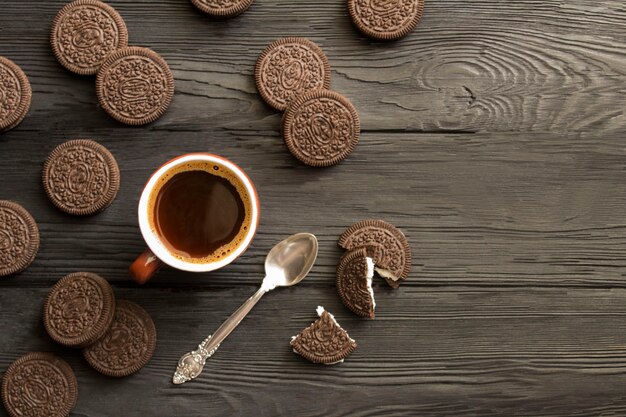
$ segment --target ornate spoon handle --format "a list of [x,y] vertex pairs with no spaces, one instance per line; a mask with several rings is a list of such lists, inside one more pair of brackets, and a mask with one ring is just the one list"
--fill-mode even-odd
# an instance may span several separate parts
[[197,377],[202,371],[206,361],[209,358],[214,354],[222,342],[239,324],[268,290],[263,286],[252,296],[223,323],[213,334],[208,336],[203,342],[198,345],[198,349],[187,353],[180,358],[173,379],[173,384],[181,384]]

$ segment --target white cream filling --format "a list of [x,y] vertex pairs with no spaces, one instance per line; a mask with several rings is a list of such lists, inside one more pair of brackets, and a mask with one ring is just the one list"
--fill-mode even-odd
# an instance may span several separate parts
[[366,277],[367,281],[367,288],[370,295],[372,301],[373,309],[375,309],[376,305],[372,286],[372,282],[374,274],[375,267],[373,259],[369,257],[366,258],[367,264],[367,273]]
[[389,279],[395,282],[399,280],[399,277],[394,274],[390,271],[389,270],[376,267],[375,270],[381,277]]

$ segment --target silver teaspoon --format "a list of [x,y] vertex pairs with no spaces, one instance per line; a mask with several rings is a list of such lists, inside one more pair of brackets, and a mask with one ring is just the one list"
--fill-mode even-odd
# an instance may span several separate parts
[[317,238],[311,233],[300,233],[291,236],[274,246],[267,256],[265,263],[265,271],[266,275],[259,290],[252,296],[219,327],[213,334],[208,336],[199,346],[197,350],[187,353],[180,358],[173,379],[173,384],[181,384],[197,377],[202,371],[207,359],[214,354],[222,342],[239,324],[261,298],[264,294],[278,287],[292,286],[300,282],[308,273],[315,262],[318,251],[318,245]]

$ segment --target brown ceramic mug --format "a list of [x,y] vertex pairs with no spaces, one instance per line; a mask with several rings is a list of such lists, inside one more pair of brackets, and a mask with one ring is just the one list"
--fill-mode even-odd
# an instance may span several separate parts
[[209,272],[223,267],[234,261],[247,249],[254,237],[258,226],[260,211],[258,195],[252,182],[242,169],[230,161],[217,155],[202,153],[192,153],[175,158],[163,165],[151,176],[143,190],[138,207],[138,214],[140,229],[148,248],[130,267],[129,271],[134,280],[142,284],[148,281],[162,265],[166,264],[176,269],[194,272]]

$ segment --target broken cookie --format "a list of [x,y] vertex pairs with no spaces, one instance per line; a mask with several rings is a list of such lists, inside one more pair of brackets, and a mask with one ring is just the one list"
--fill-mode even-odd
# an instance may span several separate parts
[[364,248],[356,248],[346,253],[341,259],[337,269],[336,280],[337,290],[344,304],[352,311],[359,316],[373,319],[375,315],[374,311],[376,306],[372,287],[372,280],[374,272],[374,262],[368,255]]
[[351,339],[346,331],[338,324],[333,315],[328,312],[322,307],[318,306],[316,311],[320,318],[309,326],[300,332],[297,336],[293,336],[290,344],[295,352],[311,362],[329,365],[340,363],[357,347],[355,340]]
[[407,279],[411,266],[411,253],[408,241],[403,233],[393,225],[382,220],[364,220],[349,227],[341,236],[338,243],[340,247],[349,250],[356,248],[365,248],[367,256],[373,259],[375,266],[375,271],[386,280],[391,287],[398,288],[401,281]]

